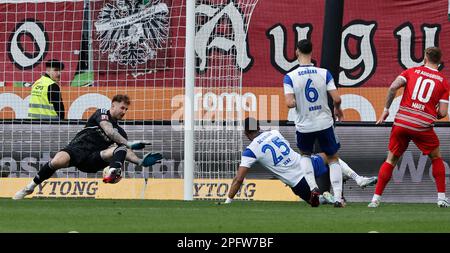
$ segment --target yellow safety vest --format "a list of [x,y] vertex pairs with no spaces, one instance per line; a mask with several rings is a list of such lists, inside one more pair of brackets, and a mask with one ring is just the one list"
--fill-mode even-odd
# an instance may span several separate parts
[[49,102],[48,97],[48,90],[49,86],[55,83],[52,79],[46,76],[43,76],[35,82],[32,87],[31,93],[31,97],[29,102],[28,117],[32,119],[53,119],[58,120],[59,118],[57,113],[54,108],[52,103]]

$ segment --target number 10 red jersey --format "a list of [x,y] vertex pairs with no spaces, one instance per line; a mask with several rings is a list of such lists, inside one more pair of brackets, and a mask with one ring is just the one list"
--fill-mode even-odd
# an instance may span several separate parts
[[449,103],[449,90],[450,88],[446,79],[439,71],[425,66],[410,68],[401,73],[399,77],[405,80],[406,84],[400,105],[399,110],[395,116],[394,125],[410,129],[416,131],[425,131],[432,128],[437,118],[437,107],[440,102]]

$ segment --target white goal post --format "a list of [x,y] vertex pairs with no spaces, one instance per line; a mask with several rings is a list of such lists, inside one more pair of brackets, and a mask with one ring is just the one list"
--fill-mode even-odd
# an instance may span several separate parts
[[[242,94],[242,72],[236,67],[236,63],[242,59],[244,55],[233,52],[222,54],[209,53],[209,57],[201,58],[202,53],[208,49],[201,46],[211,39],[211,33],[218,34],[208,46],[213,47],[215,41],[226,45],[221,50],[236,50],[236,47],[245,48],[248,27],[252,13],[258,0],[224,1],[203,1],[187,1],[186,12],[186,46],[185,87],[184,148],[184,200],[193,200],[194,178],[203,178],[207,174],[209,178],[229,178],[234,175],[238,165],[242,144],[241,123],[243,118],[242,107],[237,105],[234,109],[219,110],[227,101],[210,101],[207,95],[202,96],[201,103],[212,104],[210,110],[205,113],[194,114],[196,97],[195,88],[204,94],[214,93],[219,94],[235,94],[240,98]],[[204,68],[207,64],[210,72],[200,75],[196,78],[196,69],[205,72]],[[235,104],[240,104],[240,99],[233,98]],[[196,57],[200,58],[200,67],[196,63]],[[208,2],[216,5],[207,5]],[[236,25],[241,29],[235,29]]]

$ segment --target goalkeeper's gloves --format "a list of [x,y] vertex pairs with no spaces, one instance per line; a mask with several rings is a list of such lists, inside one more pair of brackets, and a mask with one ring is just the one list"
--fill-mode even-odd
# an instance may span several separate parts
[[160,163],[162,158],[162,154],[158,153],[149,153],[144,156],[144,157],[141,161],[139,165],[146,167],[152,166],[153,165],[157,163]]
[[133,150],[141,149],[145,148],[146,145],[150,145],[152,144],[148,141],[128,141],[126,145],[127,145],[127,147]]

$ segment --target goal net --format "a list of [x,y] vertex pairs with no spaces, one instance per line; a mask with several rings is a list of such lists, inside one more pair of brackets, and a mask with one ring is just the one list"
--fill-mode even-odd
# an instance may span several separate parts
[[[152,146],[136,153],[141,157],[147,152],[161,152],[164,158],[161,164],[156,164],[150,168],[143,168],[130,163],[125,164],[125,178],[183,178],[183,125],[184,113],[186,1],[180,0],[92,0],[52,1],[2,0],[0,4],[2,24],[0,28],[1,43],[0,48],[0,172],[0,177],[31,177],[82,129],[88,117],[98,108],[109,108],[112,97],[117,94],[128,94],[132,101],[124,121],[120,123],[127,132],[129,140],[151,140]],[[195,162],[194,178],[232,178],[237,168],[242,148],[241,122],[245,115],[242,110],[252,100],[242,95],[242,66],[248,66],[246,42],[248,25],[257,0],[197,0],[195,5],[196,33],[195,39],[196,71],[194,104],[195,108]],[[51,59],[57,59],[66,65],[61,72],[60,84],[65,116],[64,120],[35,120],[28,117],[31,85],[46,72],[45,63]],[[102,173],[88,174],[72,168],[57,171],[55,177],[77,178],[82,177],[100,177]]]
[[196,84],[197,90],[196,95],[200,100],[195,99],[195,153],[197,167],[194,178],[232,178],[235,174],[240,161],[240,157],[243,146],[241,124],[244,117],[243,109],[251,102],[249,98],[243,96],[242,89],[242,68],[248,64],[246,41],[249,21],[257,0],[244,0],[232,2],[231,1],[198,1],[196,9],[196,27],[195,50],[198,59]]

